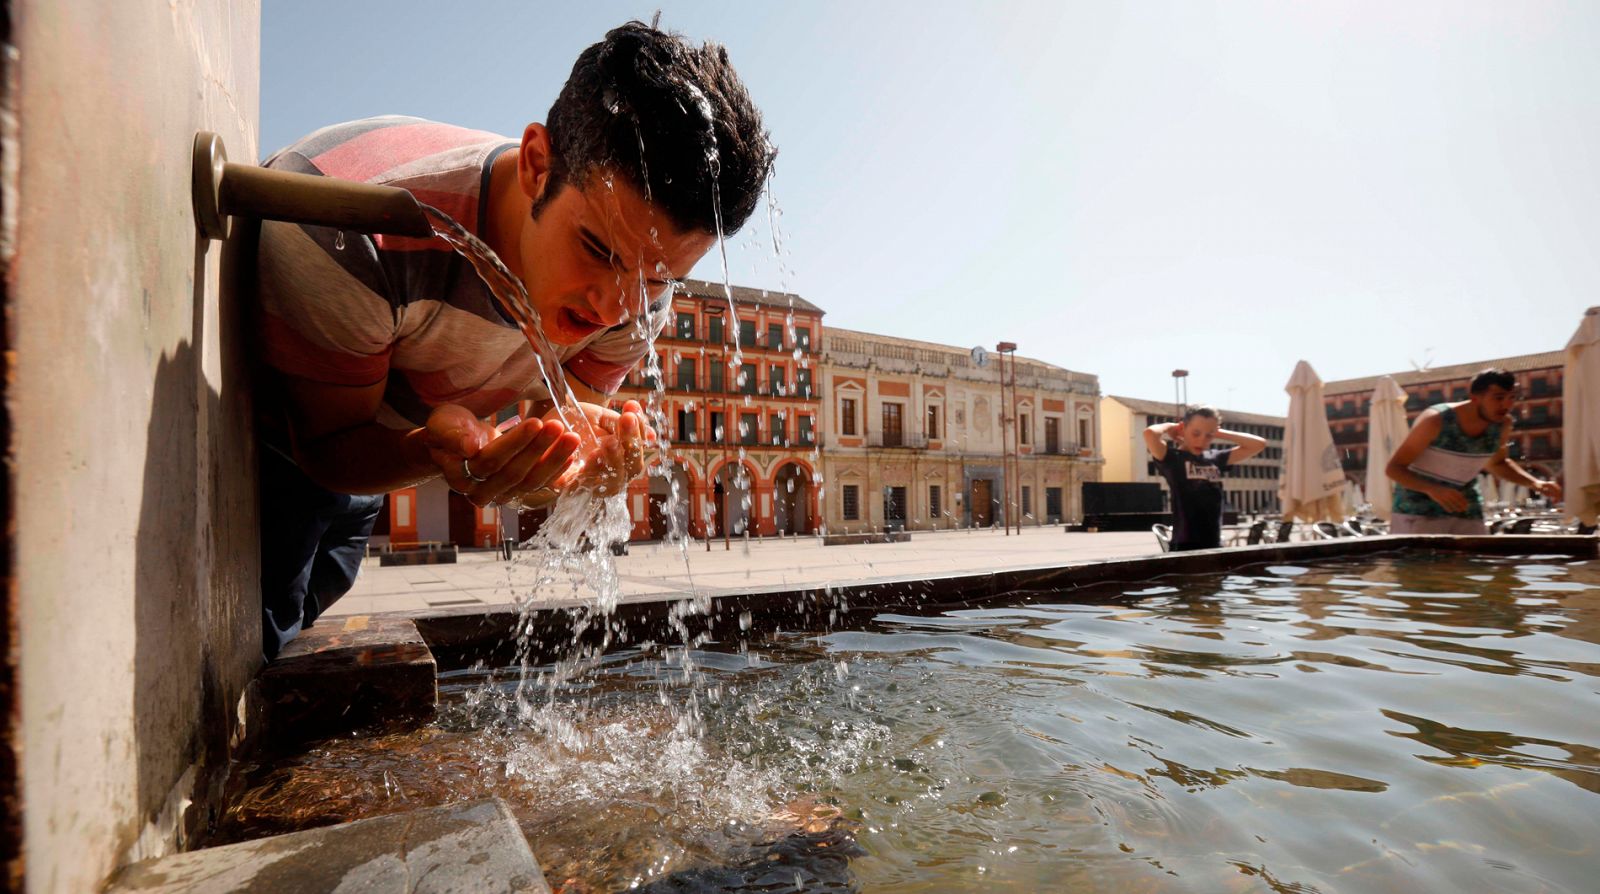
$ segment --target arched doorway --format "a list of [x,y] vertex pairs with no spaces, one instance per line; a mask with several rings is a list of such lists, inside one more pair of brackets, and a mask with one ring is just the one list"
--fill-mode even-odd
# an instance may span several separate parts
[[651,540],[663,540],[674,535],[681,537],[688,536],[690,515],[691,481],[687,470],[681,462],[675,462],[669,467],[658,466],[650,470],[648,478],[648,518]]
[[713,492],[713,503],[715,515],[715,536],[742,536],[750,525],[752,475],[748,469],[739,463],[730,463],[723,466],[716,476]]
[[810,512],[811,476],[799,463],[789,462],[781,466],[774,478],[774,494],[776,530],[781,534],[792,535],[812,534]]

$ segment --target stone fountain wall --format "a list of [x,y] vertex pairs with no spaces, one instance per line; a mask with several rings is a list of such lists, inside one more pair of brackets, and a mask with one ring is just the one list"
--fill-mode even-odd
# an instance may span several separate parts
[[[7,360],[9,576],[5,659],[15,670],[15,685],[0,690],[14,772],[0,782],[0,796],[21,799],[21,871],[28,891],[94,891],[118,865],[181,847],[183,836],[202,822],[214,769],[241,728],[241,699],[260,660],[255,465],[245,364],[234,329],[241,311],[222,246],[198,242],[190,208],[190,147],[195,130],[217,131],[235,161],[257,157],[260,5],[254,0],[4,0],[9,29],[0,138],[0,260],[4,263]],[[15,860],[0,888],[19,879]]]

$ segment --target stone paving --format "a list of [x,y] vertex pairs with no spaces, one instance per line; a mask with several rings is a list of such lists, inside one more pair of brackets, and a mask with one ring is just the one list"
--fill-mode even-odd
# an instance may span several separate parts
[[[1057,525],[1007,535],[1000,529],[913,533],[910,543],[822,546],[817,537],[734,541],[728,551],[716,540],[707,552],[704,542],[692,542],[687,549],[660,544],[631,544],[629,555],[615,558],[624,597],[639,598],[696,591],[720,594],[758,587],[819,585],[872,578],[937,575],[1036,565],[1066,564],[1153,554],[1159,551],[1150,532],[1067,533]],[[505,604],[531,591],[537,568],[524,551],[508,564],[495,552],[463,552],[457,564],[378,568],[376,557],[367,559],[353,590],[328,610],[327,615],[357,615],[388,611],[411,611]]]

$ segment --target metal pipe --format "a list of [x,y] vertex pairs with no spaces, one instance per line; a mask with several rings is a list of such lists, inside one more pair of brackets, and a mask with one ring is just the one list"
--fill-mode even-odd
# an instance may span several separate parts
[[407,190],[313,175],[295,173],[227,162],[222,140],[211,132],[196,133],[193,154],[193,203],[197,227],[207,239],[225,239],[229,231],[229,217],[238,216],[338,228],[350,231],[426,238],[433,235],[432,226],[413,195]]

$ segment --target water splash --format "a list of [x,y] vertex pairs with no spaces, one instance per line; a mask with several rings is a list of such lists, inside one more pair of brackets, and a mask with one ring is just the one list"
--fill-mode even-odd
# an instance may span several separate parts
[[[515,676],[509,687],[487,686],[473,699],[496,712],[501,728],[515,736],[537,735],[545,745],[501,750],[499,772],[537,782],[558,766],[571,767],[574,754],[603,771],[600,785],[633,780],[663,784],[694,801],[694,776],[707,766],[705,708],[723,701],[721,686],[701,673],[695,657],[709,634],[691,632],[690,617],[710,611],[710,597],[696,594],[671,606],[668,618],[680,644],[657,647],[674,673],[661,675],[659,699],[663,712],[656,722],[598,726],[581,697],[624,634],[610,618],[623,593],[612,550],[629,539],[632,524],[625,493],[603,497],[579,491],[563,494],[534,538],[515,560],[536,562],[536,586],[517,599],[521,614]],[[437,209],[423,206],[437,236],[467,259],[532,346],[544,387],[568,427],[593,434],[523,284],[480,239]],[[618,289],[636,285],[641,303],[633,317],[646,348],[642,372],[651,386],[642,400],[649,425],[658,433],[667,433],[662,362],[654,337],[662,321],[655,314],[670,314],[677,284],[667,277],[667,301],[652,307],[644,258],[638,259],[636,284],[618,274]],[[723,294],[728,307],[731,351],[723,360],[742,381],[745,371],[739,312],[731,284],[718,181],[719,161],[714,138],[707,154]],[[776,786],[766,773],[749,774],[736,762],[720,785],[729,801],[713,812],[745,822],[772,808],[765,794]],[[668,436],[659,438],[646,471],[667,479],[668,541],[677,546],[689,569],[685,500]],[[549,609],[553,598],[571,606],[572,645],[558,661],[533,667],[535,615]],[[753,488],[742,445],[722,496],[725,531],[732,528],[735,502],[746,553],[752,533]],[[729,401],[715,440],[731,439],[732,425],[746,426]],[[810,369],[809,357],[799,357],[792,298],[785,326],[802,367]],[[691,88],[697,105],[714,137],[710,102]],[[688,768],[689,776],[660,773],[673,767]],[[650,245],[660,248],[658,231],[649,229]],[[812,468],[820,467],[813,434]],[[777,211],[769,196],[769,220],[775,223]],[[551,760],[550,748],[568,756],[563,760]],[[781,252],[782,239],[774,233],[775,251]],[[639,133],[642,165],[645,145]]]

